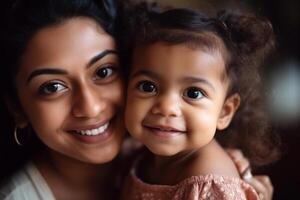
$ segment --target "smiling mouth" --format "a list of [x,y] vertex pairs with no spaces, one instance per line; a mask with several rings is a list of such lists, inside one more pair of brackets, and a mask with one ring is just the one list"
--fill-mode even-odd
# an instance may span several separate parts
[[149,126],[145,125],[143,126],[147,128],[155,131],[166,132],[173,133],[171,132],[176,133],[183,133],[186,131],[182,131],[175,128],[169,127],[152,126]]
[[100,135],[105,133],[109,126],[110,122],[108,122],[103,125],[99,127],[91,129],[81,130],[74,130],[75,133],[78,134],[85,136],[95,136]]

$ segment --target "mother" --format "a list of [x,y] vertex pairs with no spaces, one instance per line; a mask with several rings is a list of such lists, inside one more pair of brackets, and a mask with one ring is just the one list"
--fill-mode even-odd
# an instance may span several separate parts
[[[17,0],[8,10],[1,40],[3,50],[1,54],[2,67],[1,78],[2,99],[1,106],[5,104],[9,112],[4,112],[1,107],[1,113],[6,120],[1,129],[1,181],[4,176],[9,178],[0,191],[0,199],[100,199],[114,199],[118,188],[117,182],[119,159],[115,159],[120,150],[125,130],[122,121],[123,94],[122,67],[119,61],[115,40],[118,35],[116,24],[118,20],[116,6],[105,0],[97,2],[91,0]],[[16,149],[16,143],[23,146]],[[13,176],[9,174],[18,170]]]
[[[20,151],[30,159],[2,190],[0,198],[23,199],[100,199],[112,199],[115,177],[114,162],[111,162],[119,152],[124,132],[121,109],[123,104],[121,70],[117,54],[117,49],[114,38],[116,33],[115,28],[115,8],[103,1],[98,4],[91,0],[20,0],[15,2],[8,14],[3,38],[4,50],[2,56],[2,93],[5,97],[10,112],[13,116],[15,127],[9,127],[0,133],[8,135],[0,141],[4,143],[11,142],[14,135],[16,142],[21,144],[30,132],[38,137],[25,144]],[[12,159],[19,159],[20,155],[12,155],[8,147],[4,149]],[[33,142],[38,145],[33,146]]]

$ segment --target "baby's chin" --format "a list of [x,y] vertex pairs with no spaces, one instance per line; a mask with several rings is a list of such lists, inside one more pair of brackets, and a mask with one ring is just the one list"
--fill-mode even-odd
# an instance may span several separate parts
[[146,147],[147,147],[149,151],[158,156],[167,157],[169,157],[177,155],[178,154],[185,150],[183,150],[175,148],[174,147],[173,145],[170,145],[162,147],[161,145],[159,146],[150,145],[146,145]]

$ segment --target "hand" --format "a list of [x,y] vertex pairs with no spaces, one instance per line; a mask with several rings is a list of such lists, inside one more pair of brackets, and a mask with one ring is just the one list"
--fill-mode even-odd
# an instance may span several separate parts
[[248,160],[239,149],[227,149],[226,151],[232,159],[236,166],[240,175],[243,179],[243,180],[251,185],[257,192],[258,193],[261,200],[272,200],[273,192],[273,186],[271,182],[269,177],[265,175],[258,175],[252,176],[250,168],[250,164]]
[[257,175],[255,176],[254,176],[250,179],[244,180],[248,183],[252,186],[253,186],[256,191],[258,192],[260,199],[261,200],[272,200],[273,192],[273,186],[271,182],[269,177],[265,175]]

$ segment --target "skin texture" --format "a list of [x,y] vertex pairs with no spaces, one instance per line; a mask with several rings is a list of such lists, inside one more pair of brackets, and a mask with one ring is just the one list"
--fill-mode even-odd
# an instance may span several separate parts
[[[239,176],[233,163],[214,138],[217,129],[221,130],[227,127],[239,105],[240,99],[237,93],[227,97],[227,92],[229,81],[225,74],[225,67],[223,58],[219,52],[208,52],[198,48],[191,48],[185,45],[170,45],[160,42],[151,45],[139,47],[134,51],[132,69],[127,94],[126,114],[125,121],[127,129],[132,136],[143,143],[154,154],[154,160],[144,165],[146,172],[145,179],[153,183],[168,184],[174,184],[183,179],[195,175],[211,173],[234,176]],[[221,161],[222,167],[218,166]]]
[[[273,194],[274,189],[271,181],[269,177],[265,175],[254,175],[249,179],[245,179],[246,182],[253,186],[259,195],[260,199],[267,200],[272,200]],[[228,154],[234,162],[239,172],[242,174],[250,167],[250,164],[248,160],[239,149],[228,149],[226,150]]]
[[[205,146],[213,139],[216,129],[222,130],[227,127],[230,122],[232,117],[238,106],[237,98],[231,98],[225,99],[229,82],[226,78],[222,79],[224,71],[224,63],[222,57],[216,53],[206,53],[200,49],[196,50],[191,49],[183,45],[176,45],[168,46],[161,43],[160,43],[137,49],[134,54],[131,78],[129,82],[126,111],[126,125],[131,135],[139,140],[143,143],[155,154],[167,156],[174,155],[183,151],[196,149]],[[189,98],[188,93],[193,91],[198,93],[197,98]],[[148,92],[144,91],[143,87],[154,87],[153,91]]]
[[[85,18],[75,18],[58,25],[47,27],[39,31],[30,41],[22,57],[20,68],[16,78],[17,92],[23,109],[14,111],[18,127],[32,126],[37,135],[46,146],[46,150],[33,159],[38,168],[46,180],[57,199],[99,199],[100,196],[109,200],[113,182],[112,178],[115,173],[110,162],[119,152],[124,130],[122,120],[123,92],[123,84],[119,72],[119,62],[116,53],[109,53],[99,59],[92,59],[106,50],[115,50],[116,48],[113,38],[107,34],[92,20]],[[111,121],[108,130],[112,133],[110,137],[102,139],[81,139],[74,135],[74,130],[84,130],[104,125],[107,121]],[[34,71],[42,69],[56,69],[56,73],[48,72],[40,74]]]
[[[123,139],[124,129],[122,121],[123,93],[123,83],[119,71],[119,62],[114,39],[92,20],[87,18],[74,18],[57,25],[46,27],[37,32],[29,42],[21,60],[20,68],[16,77],[16,85],[19,98],[23,110],[16,114],[23,117],[19,122],[19,127],[31,125],[39,138],[47,147],[45,153],[34,160],[40,170],[45,176],[57,197],[72,198],[65,195],[78,194],[73,190],[74,182],[85,182],[85,187],[77,184],[81,191],[88,187],[96,190],[96,186],[88,186],[86,183],[99,180],[105,176],[101,169],[107,172],[108,168],[104,165],[100,166],[92,165],[107,163],[115,158],[119,151]],[[97,136],[79,135],[79,131],[95,129],[109,123],[103,134]],[[68,180],[66,187],[60,175],[64,175],[64,180]],[[110,52],[99,57],[105,51]],[[93,196],[85,196],[90,200]],[[82,173],[78,177],[78,170]],[[78,198],[85,197],[79,194]],[[99,181],[96,185],[100,187]],[[65,192],[60,188],[64,188]]]

